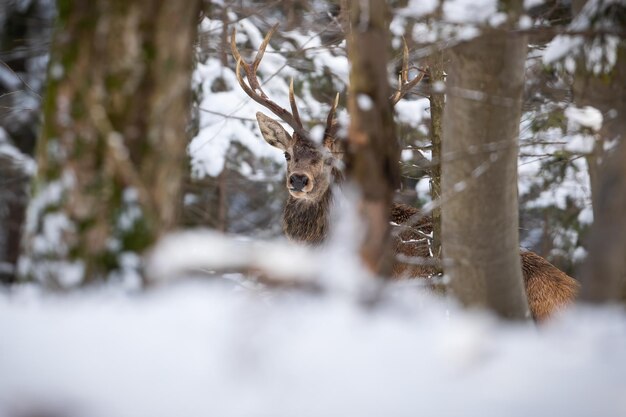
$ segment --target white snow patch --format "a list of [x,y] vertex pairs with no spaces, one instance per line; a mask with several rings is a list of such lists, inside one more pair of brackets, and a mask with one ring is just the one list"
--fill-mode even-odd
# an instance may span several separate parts
[[464,191],[467,187],[467,182],[465,181],[460,181],[456,183],[455,183],[453,187],[453,190],[456,192],[460,192]]
[[601,129],[603,122],[603,117],[601,112],[597,109],[590,106],[586,106],[581,108],[571,105],[565,109],[564,113],[568,120],[568,129],[574,130],[580,127],[585,127],[597,132]]
[[498,27],[504,24],[507,20],[507,16],[506,14],[501,12],[497,12],[489,17],[488,22],[489,20],[489,25],[492,27]]
[[17,148],[9,142],[9,138],[7,133],[4,128],[0,126],[0,155],[5,155],[11,159],[10,163],[15,166],[20,168],[25,174],[31,176],[36,173],[37,165],[33,158],[28,155],[23,153]]
[[527,10],[537,6],[539,6],[545,3],[547,1],[545,0],[524,0],[524,9]]
[[14,71],[4,66],[0,66],[0,82],[8,89],[12,91],[16,90],[21,86],[21,82],[20,78],[16,75]]
[[406,16],[415,18],[419,18],[426,15],[434,13],[437,7],[439,2],[436,0],[409,0],[407,7],[398,11],[399,15]]
[[595,139],[593,136],[584,134],[572,134],[574,135],[569,135],[564,138],[568,140],[564,148],[566,150],[573,153],[586,154],[592,153],[595,145]]
[[525,15],[524,15],[519,18],[519,20],[518,25],[519,29],[526,30],[531,28],[532,26],[532,20],[529,16]]
[[318,272],[321,265],[305,248],[285,242],[271,243],[260,241],[254,241],[244,238],[229,238],[217,232],[207,231],[188,231],[170,235],[161,240],[149,257],[147,265],[147,275],[158,281],[166,281],[186,271],[203,270],[224,270],[256,266],[279,277],[288,278],[299,276],[309,279]]
[[76,286],[81,283],[84,278],[85,274],[85,266],[83,262],[79,261],[72,262],[64,262],[62,268],[62,272],[57,275],[60,283],[63,287],[67,288],[71,288]]
[[432,88],[433,92],[438,93],[444,93],[445,91],[445,83],[442,81],[436,81],[432,84]]
[[373,102],[371,98],[368,95],[364,94],[358,94],[356,98],[357,100],[357,106],[363,111],[370,111],[373,107]]
[[593,222],[593,210],[591,206],[589,205],[590,206],[585,206],[580,212],[577,218],[579,222],[583,223],[584,224],[592,224]]
[[573,261],[579,263],[577,262],[581,262],[586,259],[587,255],[587,250],[586,252],[585,248],[578,246],[573,252]]
[[491,17],[497,13],[497,0],[446,0],[443,4],[444,19],[449,22],[462,24],[473,23],[478,23],[478,24],[487,22]]
[[324,138],[325,127],[321,125],[316,125],[311,129],[310,134],[311,140],[318,144],[321,144]]
[[62,78],[64,74],[64,67],[59,63],[53,63],[50,67],[50,75],[51,79],[56,80],[58,80]]
[[418,196],[422,198],[426,197],[430,197],[431,186],[430,179],[428,178],[421,178],[417,183],[415,187]]
[[396,113],[397,120],[402,123],[413,127],[417,127],[422,124],[424,120],[428,120],[429,116],[429,110],[430,104],[428,98],[421,98],[417,100],[402,100],[397,103],[394,109]]

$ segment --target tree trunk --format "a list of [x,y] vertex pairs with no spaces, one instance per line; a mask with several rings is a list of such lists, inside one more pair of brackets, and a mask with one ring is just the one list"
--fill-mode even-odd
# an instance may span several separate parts
[[129,254],[139,254],[147,248],[164,232],[176,224],[186,145],[185,129],[189,114],[193,43],[195,38],[198,3],[160,0],[143,0],[131,2],[119,0],[70,1],[58,1],[58,21],[49,67],[49,83],[44,112],[44,127],[37,154],[39,171],[33,200],[29,209],[28,239],[22,272],[27,276],[55,285],[71,285],[105,278],[124,271]]
[[16,282],[17,278],[16,267],[19,256],[22,227],[25,215],[25,211],[28,201],[28,184],[31,179],[29,173],[25,171],[21,161],[15,159],[8,155],[0,153],[0,284],[5,283],[10,284]]
[[376,274],[390,275],[393,260],[391,256],[389,216],[393,190],[399,185],[399,148],[396,138],[387,72],[387,53],[389,45],[388,24],[390,15],[386,4],[383,0],[350,1],[350,34],[348,38],[348,51],[351,67],[348,106],[351,117],[351,124],[349,129],[347,170],[348,176],[359,188],[362,194],[361,211],[366,227],[366,235],[361,247],[361,256],[367,267]]
[[[626,114],[626,39],[621,39],[617,47],[617,58],[615,64],[608,73],[594,74],[586,69],[587,58],[585,53],[578,59],[573,88],[575,102],[578,107],[592,106],[601,111],[604,116],[603,124],[598,134],[600,138],[592,154],[587,157],[590,178],[594,219],[588,243],[589,252],[588,257],[581,269],[582,293],[580,298],[593,302],[615,301],[623,297],[626,287]],[[578,0],[573,3],[573,10],[577,15],[582,9],[586,1]],[[604,150],[603,143],[617,141],[618,147],[609,151]]]
[[594,204],[598,205],[594,211],[600,214],[594,221],[589,241],[589,254],[582,270],[583,287],[582,298],[592,302],[603,302],[619,300],[623,296],[626,267],[626,222],[625,218],[626,208],[626,142],[623,137],[617,148],[611,154],[602,166],[601,180],[598,185],[596,198]]
[[[438,203],[441,197],[441,161],[442,139],[442,129],[445,100],[443,92],[433,90],[433,86],[440,83],[443,85],[445,80],[444,71],[444,53],[440,51],[436,51],[430,58],[429,67],[429,77],[431,85],[429,98],[430,104],[430,114],[431,118],[430,131],[432,146],[431,187],[431,198],[434,203]],[[432,210],[433,232],[432,248],[433,254],[436,258],[441,258],[441,206],[436,204]]]
[[489,308],[502,317],[512,319],[525,319],[530,317],[522,277],[518,240],[517,163],[519,125],[526,53],[526,40],[524,36],[511,35],[503,31],[494,31],[452,49],[450,55],[446,110],[444,115],[442,153],[442,191],[444,195],[454,194],[442,207],[442,230],[444,258],[450,261],[445,270],[451,278],[451,289],[464,305]]

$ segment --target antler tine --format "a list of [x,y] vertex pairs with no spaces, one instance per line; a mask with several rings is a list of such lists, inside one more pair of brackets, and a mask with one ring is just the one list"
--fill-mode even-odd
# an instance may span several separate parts
[[252,65],[255,74],[262,59],[271,38],[277,29],[279,24],[277,23],[271,27],[269,31],[266,35],[258,50]]
[[[263,91],[258,80],[256,73],[263,56],[271,37],[279,25],[277,24],[273,26],[265,37],[257,52],[253,63],[249,64],[244,61],[236,46],[236,30],[234,27],[231,34],[231,48],[233,56],[236,61],[236,76],[239,84],[246,94],[255,101],[268,109],[294,129],[294,132],[303,137],[307,136],[305,132],[296,109],[294,116],[287,110],[271,100],[268,97]],[[295,110],[295,99],[291,98],[292,92],[290,92],[290,102],[293,101],[292,110]],[[247,82],[242,78],[241,67],[244,70]]]
[[324,133],[323,144],[328,147],[335,140],[335,136],[337,125],[335,118],[335,113],[338,105],[339,99],[339,93],[336,93],[335,99],[328,114],[327,119],[326,128]]
[[420,71],[420,73],[413,79],[409,81],[409,51],[408,46],[404,37],[403,38],[403,56],[402,67],[401,72],[398,77],[398,87],[395,93],[390,99],[391,104],[393,106],[422,80],[424,76],[424,73]]
[[230,41],[231,47],[231,52],[234,58],[237,63],[241,60],[242,60],[241,56],[236,45],[236,27],[233,27],[231,33],[231,43]]
[[[237,68],[243,67],[249,86],[244,87],[244,81],[240,76],[240,72],[237,72],[237,76],[239,83],[247,94],[250,95],[249,90],[254,94],[260,94],[263,98],[267,98],[266,94],[263,92],[256,76],[256,69],[258,66],[257,60],[259,55],[258,52],[253,66],[245,62],[241,56],[236,45],[236,28],[233,27],[231,34],[231,51],[237,63]],[[263,53],[261,53],[262,58]]]
[[294,90],[293,78],[290,79],[289,94],[289,100],[292,112],[293,115],[295,120],[301,128],[303,126],[300,118],[299,113],[295,99]]

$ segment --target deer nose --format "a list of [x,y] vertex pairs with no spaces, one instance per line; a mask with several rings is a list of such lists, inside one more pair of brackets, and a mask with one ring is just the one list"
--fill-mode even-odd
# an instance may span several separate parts
[[307,185],[309,181],[307,176],[305,175],[294,174],[290,176],[289,181],[290,185],[294,190],[298,191],[302,191],[303,188]]

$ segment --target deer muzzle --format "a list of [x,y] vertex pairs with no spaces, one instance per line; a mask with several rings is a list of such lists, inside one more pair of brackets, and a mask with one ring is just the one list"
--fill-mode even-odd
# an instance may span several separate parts
[[291,191],[304,192],[309,192],[312,188],[312,182],[307,175],[299,174],[292,174],[289,178],[289,187]]

